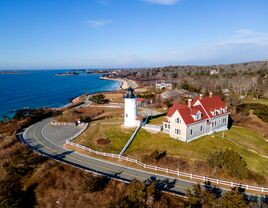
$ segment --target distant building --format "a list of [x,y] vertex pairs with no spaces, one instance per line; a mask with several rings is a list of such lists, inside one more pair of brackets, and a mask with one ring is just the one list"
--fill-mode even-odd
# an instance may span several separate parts
[[210,75],[214,75],[219,74],[219,70],[215,69],[213,69],[210,71]]
[[188,105],[176,103],[170,108],[168,113],[167,118],[163,123],[163,131],[168,134],[173,138],[186,142],[188,142],[198,138],[202,136],[211,134],[215,132],[227,130],[229,113],[225,104],[219,96],[215,96],[211,93],[209,97],[205,98],[201,95],[195,98],[194,100],[188,99]]
[[160,89],[160,90],[164,89],[168,89],[171,90],[172,88],[172,82],[156,82],[155,87],[157,88],[155,89]]
[[137,105],[143,107],[144,107],[145,101],[145,99],[143,98],[137,98]]

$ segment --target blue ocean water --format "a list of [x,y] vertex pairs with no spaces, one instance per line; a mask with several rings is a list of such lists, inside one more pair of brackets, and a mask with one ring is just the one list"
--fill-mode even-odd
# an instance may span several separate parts
[[99,80],[100,74],[89,74],[70,76],[57,76],[54,74],[64,71],[54,70],[49,70],[45,71],[24,71],[19,74],[0,74],[0,121],[3,115],[13,116],[15,110],[23,108],[53,107],[58,107],[69,103],[71,99],[85,93],[91,93],[114,90],[118,89],[119,83],[115,81],[105,80]]

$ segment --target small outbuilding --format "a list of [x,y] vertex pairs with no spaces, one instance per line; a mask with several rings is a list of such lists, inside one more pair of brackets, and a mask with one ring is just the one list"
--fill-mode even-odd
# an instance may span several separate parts
[[143,98],[137,98],[137,105],[143,107],[144,107],[145,103],[145,99]]

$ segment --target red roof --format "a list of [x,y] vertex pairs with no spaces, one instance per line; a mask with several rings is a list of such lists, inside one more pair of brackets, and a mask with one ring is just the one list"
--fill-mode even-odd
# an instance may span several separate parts
[[146,100],[143,98],[137,98],[137,102],[142,102]]
[[[189,107],[181,109],[179,109],[179,112],[186,125],[187,125],[197,122],[208,119],[208,117],[205,112],[202,108],[201,106],[195,106],[191,108],[189,108]],[[198,111],[202,112],[201,113],[201,119],[197,120],[194,120],[193,116],[192,116],[194,111],[196,113],[194,114],[195,116]]]
[[[209,97],[200,99],[199,98],[195,99],[194,98],[193,105],[199,100],[201,104],[207,113],[208,113],[209,117],[215,117],[211,114],[211,110],[212,111],[216,110],[225,109],[226,105],[225,104],[221,99],[219,96],[211,96],[213,97]],[[220,114],[216,114],[216,116],[218,115]]]
[[[219,96],[212,96],[214,97],[202,98],[201,101],[199,97],[195,98],[192,104],[194,105],[198,100],[201,102],[202,106],[200,105],[193,106],[190,108],[186,105],[181,104],[177,103],[173,104],[173,105],[169,110],[167,114],[167,117],[171,117],[177,110],[179,112],[186,125],[187,125],[204,120],[208,119],[209,117],[213,117],[213,116],[210,112],[210,111],[214,111],[216,109],[224,108],[226,107],[224,103]],[[201,118],[198,120],[194,120],[193,115],[195,115],[199,112],[201,112]],[[218,115],[220,114],[216,114],[216,116]]]
[[176,111],[177,110],[182,108],[186,108],[188,106],[178,103],[174,103],[173,105],[169,110],[167,114],[168,117],[171,117]]

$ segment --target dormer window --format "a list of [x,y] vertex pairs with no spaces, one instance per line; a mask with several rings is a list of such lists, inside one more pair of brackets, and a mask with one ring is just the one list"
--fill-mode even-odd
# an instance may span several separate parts
[[199,110],[196,114],[192,114],[193,119],[196,121],[196,120],[200,120],[202,115],[200,111]]

